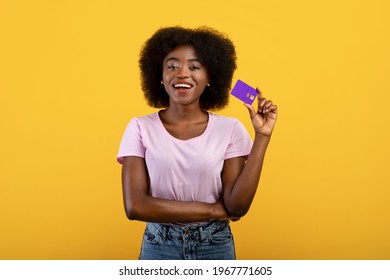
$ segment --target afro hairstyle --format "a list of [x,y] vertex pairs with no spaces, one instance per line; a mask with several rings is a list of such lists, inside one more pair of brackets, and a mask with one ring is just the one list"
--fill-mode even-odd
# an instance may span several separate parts
[[165,56],[179,46],[192,46],[195,50],[199,60],[206,67],[209,77],[210,86],[205,89],[200,98],[200,106],[202,110],[218,110],[223,108],[228,104],[231,85],[233,74],[236,68],[236,55],[235,48],[231,40],[224,34],[210,27],[201,27],[193,29],[176,26],[162,28],[156,31],[144,44],[140,52],[139,64],[142,89],[148,104],[155,108],[167,108],[169,105],[169,97],[161,83],[163,68],[163,63]]

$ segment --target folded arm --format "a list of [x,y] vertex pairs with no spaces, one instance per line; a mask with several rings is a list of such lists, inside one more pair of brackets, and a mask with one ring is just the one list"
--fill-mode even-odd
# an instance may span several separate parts
[[227,213],[222,201],[215,203],[187,202],[156,198],[148,194],[149,187],[148,182],[148,176],[144,158],[134,156],[124,157],[122,169],[122,184],[124,204],[127,217],[131,220],[138,220],[142,221],[166,223],[175,222],[191,222],[221,219],[227,219]]

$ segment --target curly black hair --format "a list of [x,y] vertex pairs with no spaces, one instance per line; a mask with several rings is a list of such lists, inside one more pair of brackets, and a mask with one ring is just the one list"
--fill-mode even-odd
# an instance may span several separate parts
[[194,47],[198,57],[207,70],[209,77],[210,86],[205,89],[200,98],[200,107],[204,110],[216,110],[224,108],[228,104],[229,98],[229,92],[231,85],[233,74],[236,68],[236,55],[235,48],[231,40],[224,34],[210,27],[201,27],[193,29],[178,26],[162,28],[156,31],[151,38],[148,39],[143,46],[140,53],[139,65],[141,74],[141,84],[144,95],[149,105],[156,108],[167,108],[169,105],[169,97],[161,83],[163,68],[163,61],[167,54],[177,48],[175,47],[188,45]]

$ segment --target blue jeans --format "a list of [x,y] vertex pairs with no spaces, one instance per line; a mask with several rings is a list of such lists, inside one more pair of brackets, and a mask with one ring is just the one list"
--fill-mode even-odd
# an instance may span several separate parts
[[229,221],[214,221],[212,223],[200,226],[172,226],[155,223],[147,223],[143,238],[140,260],[233,260],[236,258],[233,238],[230,227]]

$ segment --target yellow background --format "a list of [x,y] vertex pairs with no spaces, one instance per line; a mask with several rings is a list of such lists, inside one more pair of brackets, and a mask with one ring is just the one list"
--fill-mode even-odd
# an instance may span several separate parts
[[[390,174],[389,170],[390,36],[390,3],[384,0],[358,1],[347,0],[313,1],[306,0],[286,1],[145,1],[104,0],[34,1],[1,1],[0,8],[0,120],[1,124],[0,153],[0,259],[135,259],[138,255],[144,223],[127,220],[123,210],[120,180],[120,165],[116,163],[116,155],[122,134],[130,118],[156,111],[145,105],[139,84],[138,55],[141,45],[158,27],[174,25],[193,27],[208,25],[228,34],[237,47],[238,68],[234,76],[263,89],[264,95],[279,105],[280,115],[267,156],[259,189],[249,214],[233,225],[238,259],[390,259]],[[240,118],[253,136],[247,112],[240,102],[232,99],[228,108],[219,113]]]

